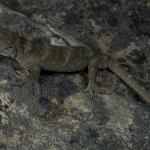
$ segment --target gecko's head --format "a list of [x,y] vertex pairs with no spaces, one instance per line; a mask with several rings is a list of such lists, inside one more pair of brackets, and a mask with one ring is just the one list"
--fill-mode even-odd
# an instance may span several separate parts
[[14,42],[15,37],[10,37],[12,36],[8,34],[4,32],[3,33],[0,29],[0,55],[4,56],[13,57],[14,57],[15,48],[14,50],[15,47],[14,44],[13,40]]

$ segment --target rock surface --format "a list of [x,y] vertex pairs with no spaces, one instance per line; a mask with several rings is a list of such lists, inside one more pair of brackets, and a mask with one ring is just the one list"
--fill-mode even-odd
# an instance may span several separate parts
[[[140,98],[125,84],[117,76],[106,70],[98,71],[97,84],[101,87],[105,87],[110,94],[104,93],[95,95],[92,101],[89,96],[84,93],[84,90],[87,85],[87,72],[70,74],[51,73],[42,71],[39,83],[35,82],[33,86],[30,90],[22,86],[16,86],[18,80],[15,75],[16,70],[21,69],[18,63],[11,59],[6,57],[0,56],[0,150],[18,150],[22,149],[49,150],[126,150],[135,150],[139,149],[146,150],[150,149],[150,109],[146,104],[142,103]],[[77,41],[80,41],[93,48],[100,48],[114,57],[138,79],[145,83],[145,87],[150,91],[150,22],[149,17],[150,5],[148,0],[100,0],[44,0],[0,0],[0,26],[19,33],[29,39],[46,43],[46,44],[65,45],[76,45],[81,43]],[[50,30],[45,24],[50,24],[59,34],[59,35]]]

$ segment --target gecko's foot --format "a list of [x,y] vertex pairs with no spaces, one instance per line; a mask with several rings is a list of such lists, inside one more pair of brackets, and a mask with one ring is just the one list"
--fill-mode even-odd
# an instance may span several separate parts
[[26,79],[22,80],[18,83],[13,84],[13,86],[22,86],[26,88],[31,89],[33,85],[33,81],[27,80],[29,79]]
[[24,74],[19,71],[16,71],[16,76],[17,78],[22,80],[22,82],[17,85],[23,86],[27,88],[31,89],[33,84],[33,80],[30,79],[29,76],[24,75]]
[[94,93],[97,94],[105,94],[103,93],[107,94],[111,94],[110,91],[109,91],[105,88],[101,88],[95,85],[89,84],[87,88],[85,90],[86,93],[90,93],[89,94],[92,99],[94,95]]
[[15,86],[22,86],[24,83],[25,75],[21,72],[18,70],[15,72],[15,75],[17,79],[16,78],[15,83],[14,81],[12,85]]
[[95,89],[94,85],[90,84],[89,84],[85,90],[86,91],[84,92],[89,94],[91,98],[93,98],[95,90]]

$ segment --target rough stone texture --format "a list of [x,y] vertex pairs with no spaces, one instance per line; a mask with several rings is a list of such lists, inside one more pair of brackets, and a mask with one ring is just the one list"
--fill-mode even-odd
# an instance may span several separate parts
[[[87,74],[86,69],[83,73],[65,74],[53,73],[42,71],[39,83],[34,83],[33,88],[29,90],[23,86],[17,86],[18,80],[15,75],[15,71],[21,69],[18,63],[11,59],[0,56],[0,150],[18,150],[22,149],[51,150],[105,150],[135,150],[139,149],[146,150],[150,149],[150,109],[146,104],[142,103],[140,98],[125,84],[117,77],[107,70],[98,71],[97,83],[100,87],[104,87],[108,90],[110,94],[104,93],[94,96],[93,100],[87,95],[83,91],[87,85]],[[91,47],[96,48],[100,48],[114,57],[140,81],[145,83],[145,87],[150,91],[150,22],[149,18],[150,12],[150,0],[81,0],[4,0],[0,0],[7,7],[18,12],[17,14],[0,5],[0,27],[6,28],[20,33],[28,39],[43,42],[48,44],[63,45],[67,45],[66,41],[62,37],[55,34],[44,25],[45,21],[66,33],[71,34],[77,40],[81,41]]]

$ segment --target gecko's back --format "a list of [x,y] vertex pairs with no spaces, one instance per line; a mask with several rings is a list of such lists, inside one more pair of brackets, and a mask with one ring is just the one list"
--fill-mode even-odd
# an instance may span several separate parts
[[75,46],[67,46],[69,47],[61,46],[48,46],[50,47],[44,46],[40,46],[35,44],[32,51],[29,52],[25,54],[26,63],[30,65],[31,64],[35,64],[39,66],[43,69],[50,71],[65,72],[73,72],[82,70],[87,67],[92,58],[96,56],[94,54],[90,49],[83,47],[79,46],[73,47]]

